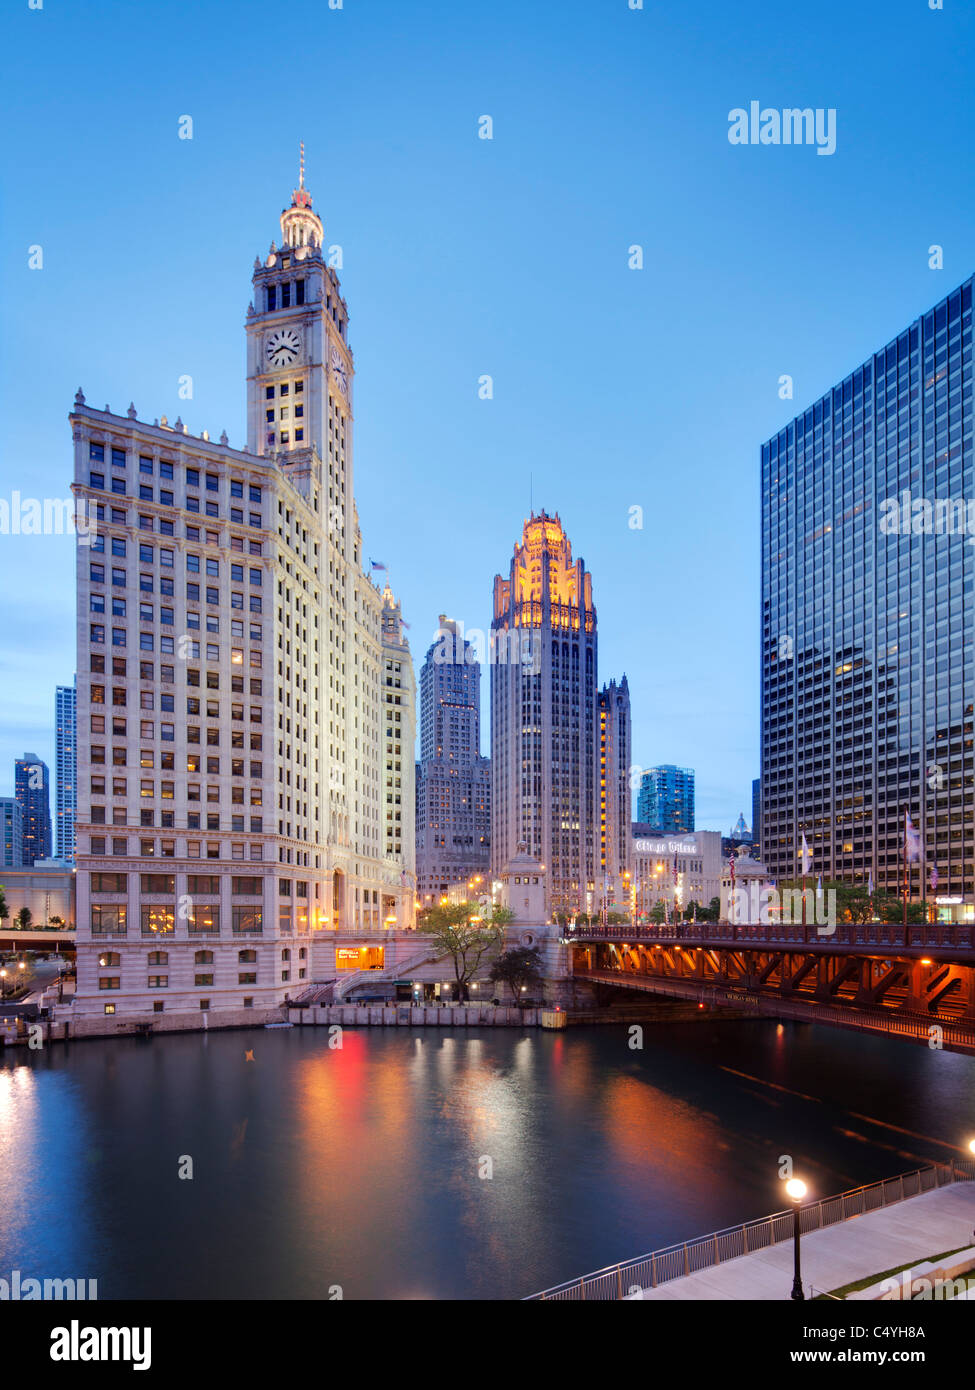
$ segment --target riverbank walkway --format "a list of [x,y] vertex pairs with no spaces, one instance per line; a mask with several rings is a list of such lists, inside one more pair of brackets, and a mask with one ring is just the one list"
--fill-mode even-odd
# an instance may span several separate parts
[[[937,1254],[975,1243],[975,1182],[957,1182],[803,1235],[800,1243],[803,1291],[826,1292],[903,1265],[922,1262]],[[788,1300],[793,1279],[793,1243],[785,1241],[629,1296],[638,1300]]]

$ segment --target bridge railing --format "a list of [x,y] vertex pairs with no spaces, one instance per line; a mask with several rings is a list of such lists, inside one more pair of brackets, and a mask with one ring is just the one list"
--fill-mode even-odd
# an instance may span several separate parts
[[[793,1238],[794,1215],[791,1209],[663,1248],[536,1293],[523,1301],[567,1301],[620,1300],[636,1289],[651,1288],[774,1245]],[[955,1160],[949,1165],[935,1164],[851,1190],[801,1207],[800,1228],[802,1233],[820,1229],[957,1181],[975,1180],[975,1161]]]
[[732,942],[742,944],[787,944],[912,947],[923,949],[946,947],[975,950],[975,926],[969,923],[933,923],[908,925],[906,941],[903,924],[893,923],[838,923],[832,931],[820,933],[812,921],[805,928],[799,923],[735,924],[727,922],[711,923],[685,923],[673,925],[625,924],[614,926],[584,926],[563,928],[566,940],[582,943],[588,940],[674,942],[702,945]]

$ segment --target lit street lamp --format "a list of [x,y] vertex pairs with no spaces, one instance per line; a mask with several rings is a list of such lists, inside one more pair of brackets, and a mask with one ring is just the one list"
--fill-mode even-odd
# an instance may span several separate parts
[[4,968],[0,970],[0,998],[4,997],[6,993],[6,984],[7,970]]
[[804,1300],[800,1269],[800,1220],[801,1202],[807,1191],[806,1184],[798,1178],[792,1178],[786,1182],[786,1192],[793,1203],[794,1223],[794,1277],[791,1295],[792,1300]]

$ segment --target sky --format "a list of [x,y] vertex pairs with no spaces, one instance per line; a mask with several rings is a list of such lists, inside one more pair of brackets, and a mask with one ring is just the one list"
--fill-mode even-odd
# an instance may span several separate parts
[[[419,663],[444,612],[481,631],[490,627],[493,575],[507,570],[530,505],[558,513],[594,580],[601,681],[629,676],[635,764],[677,763],[697,770],[697,826],[726,831],[749,802],[760,750],[760,444],[972,272],[975,261],[975,6],[962,0],[868,0],[807,3],[637,0],[426,0],[297,0],[280,8],[249,0],[97,0],[10,0],[0,21],[7,131],[0,158],[0,497],[68,497],[72,461],[67,415],[80,384],[90,404],[174,419],[244,446],[244,322],[255,255],[265,255],[296,182],[298,140],[306,142],[306,179],[330,245],[340,245],[355,364],[355,487],[367,556],[386,564]],[[74,543],[70,536],[0,536],[0,795],[13,792],[13,759],[28,749],[53,763],[54,690],[75,672]],[[729,113],[756,100],[765,108],[835,109],[836,148],[729,143]],[[943,270],[929,268],[930,246],[943,246]],[[779,398],[781,376],[793,378],[793,400]],[[478,397],[481,377],[493,378],[493,399]],[[482,744],[488,752],[486,672]],[[188,373],[194,398],[177,395]]]

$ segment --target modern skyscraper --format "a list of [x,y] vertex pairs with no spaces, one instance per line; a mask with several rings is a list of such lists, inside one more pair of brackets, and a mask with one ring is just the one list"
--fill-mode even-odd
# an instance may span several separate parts
[[0,867],[7,869],[22,869],[24,864],[22,837],[22,808],[16,797],[0,797]]
[[464,638],[463,625],[440,615],[437,638],[428,650],[420,674],[420,760],[417,766],[417,805],[416,830],[418,895],[424,906],[438,899],[451,884],[488,877],[490,870],[490,761],[480,755],[480,689],[481,669],[474,646]]
[[50,858],[52,850],[52,835],[50,801],[49,772],[47,765],[34,753],[26,752],[23,758],[15,760],[15,794],[22,811],[22,865],[30,868],[36,860]]
[[906,328],[762,446],[762,856],[774,877],[795,878],[803,833],[812,851],[812,872],[899,892],[906,811],[921,836],[923,865],[911,867],[911,895],[926,891],[931,867],[938,868],[938,894],[964,900],[952,910],[971,916],[975,899],[975,768],[973,698],[975,686],[975,551],[972,546],[973,494],[972,287],[971,278]]
[[695,828],[695,775],[693,770],[672,765],[662,765],[644,771],[641,776],[637,807],[637,821],[647,825],[657,834],[679,834],[692,832]]
[[[492,865],[496,876],[523,845],[546,866],[549,911],[563,915],[594,910],[599,893],[618,900],[624,889],[620,883],[602,884],[600,771],[602,755],[597,658],[597,629],[591,579],[582,560],[573,561],[571,545],[559,519],[542,512],[525,521],[521,543],[515,545],[508,577],[495,576],[491,649]],[[607,717],[607,755],[613,767],[614,786],[607,784],[605,803],[608,818],[619,796],[615,781],[623,766],[617,720],[628,698],[623,685],[607,689],[603,710]],[[607,861],[615,860],[616,829],[607,830]],[[629,816],[624,819],[628,847]]]
[[414,677],[397,604],[365,575],[353,487],[353,365],[347,338],[348,315],[335,272],[322,256],[323,229],[303,180],[281,217],[283,244],[256,261],[246,326],[248,450],[189,434],[181,421],[151,423],[90,408],[79,391],[71,418],[75,451],[75,493],[97,511],[95,544],[78,546],[79,794],[77,822],[78,989],[71,1013],[204,1011],[234,1022],[245,1008],[275,1005],[313,978],[312,951],[322,929],[406,925],[412,920]]
[[55,792],[55,841],[57,858],[73,861],[75,849],[74,823],[77,804],[77,735],[76,706],[77,696],[76,679],[72,686],[57,686],[56,691],[55,711],[56,761]]

